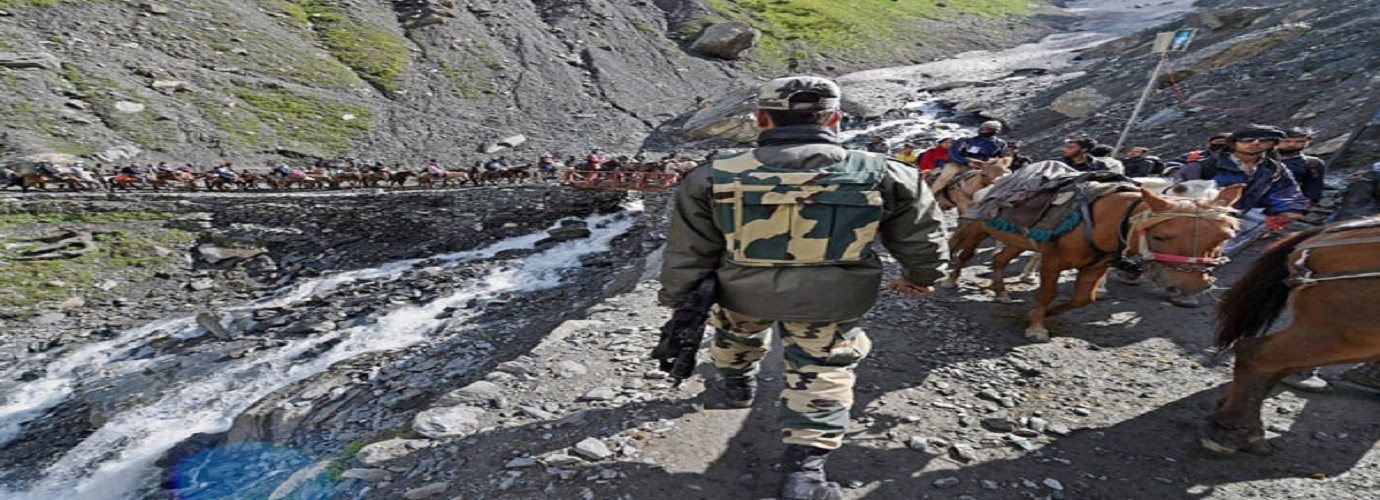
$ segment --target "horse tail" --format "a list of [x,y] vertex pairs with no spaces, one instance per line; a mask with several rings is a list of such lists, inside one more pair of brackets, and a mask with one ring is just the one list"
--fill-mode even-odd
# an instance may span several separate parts
[[1285,309],[1292,289],[1284,282],[1289,276],[1288,258],[1302,242],[1320,233],[1327,226],[1320,226],[1296,233],[1273,245],[1257,258],[1248,272],[1227,291],[1217,308],[1217,346],[1224,351],[1240,339],[1263,336]]

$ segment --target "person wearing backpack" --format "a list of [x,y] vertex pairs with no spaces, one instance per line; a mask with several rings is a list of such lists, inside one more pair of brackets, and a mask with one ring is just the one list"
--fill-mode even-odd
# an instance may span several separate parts
[[785,500],[839,500],[844,496],[838,484],[826,480],[826,456],[841,446],[848,431],[856,377],[855,368],[869,353],[873,345],[861,326],[861,318],[876,301],[885,269],[873,246],[879,240],[900,265],[901,277],[890,282],[890,290],[918,298],[931,293],[948,254],[940,209],[914,167],[879,154],[844,149],[838,136],[840,89],[835,82],[819,77],[789,77],[765,82],[759,92],[755,117],[759,128],[758,149],[716,159],[689,172],[676,192],[660,278],[660,304],[677,308],[706,277],[717,276],[719,287],[709,321],[716,328],[710,353],[719,376],[707,383],[706,408],[750,408],[756,395],[757,376],[776,329],[784,347],[785,387],[781,393],[779,425],[786,448],[780,462],[785,478],[778,498]]
[[1301,191],[1314,205],[1321,200],[1327,168],[1326,162],[1319,158],[1305,154],[1302,151],[1311,144],[1312,139],[1310,130],[1303,128],[1293,128],[1284,131],[1285,136],[1281,141],[1278,148],[1280,160],[1289,170],[1299,185]]

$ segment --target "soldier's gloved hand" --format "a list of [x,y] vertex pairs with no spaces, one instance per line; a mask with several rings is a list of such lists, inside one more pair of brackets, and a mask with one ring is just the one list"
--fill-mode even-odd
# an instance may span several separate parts
[[909,296],[918,298],[922,298],[932,293],[935,289],[930,286],[921,286],[916,284],[905,278],[899,278],[890,282],[889,289],[896,292]]

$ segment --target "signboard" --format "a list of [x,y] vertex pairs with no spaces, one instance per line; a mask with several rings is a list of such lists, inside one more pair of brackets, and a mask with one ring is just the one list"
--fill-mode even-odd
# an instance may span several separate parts
[[1158,33],[1152,48],[1153,53],[1161,54],[1171,52],[1181,52],[1186,51],[1193,38],[1196,33],[1196,29],[1184,29],[1174,32],[1166,32]]

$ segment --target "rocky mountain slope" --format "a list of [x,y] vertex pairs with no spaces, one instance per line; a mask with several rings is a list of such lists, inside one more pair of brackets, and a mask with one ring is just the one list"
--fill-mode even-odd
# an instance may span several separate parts
[[[1049,157],[1063,138],[1086,134],[1113,143],[1131,113],[1157,59],[1149,49],[1156,32],[1188,28],[1199,30],[1189,51],[1171,56],[1167,71],[1159,75],[1150,98],[1128,141],[1170,156],[1200,145],[1207,135],[1253,123],[1308,127],[1316,130],[1315,154],[1332,154],[1380,109],[1380,102],[1374,99],[1380,84],[1380,13],[1372,0],[1277,1],[1231,1],[1099,46],[1079,56],[1088,62],[1070,71],[1038,78],[1027,84],[1052,86],[1028,100],[1009,101],[1010,86],[959,89],[947,96],[1012,124],[1011,135],[1034,144],[1026,153]],[[1342,167],[1369,165],[1380,151],[1380,133],[1364,134],[1338,163]]]
[[[284,158],[350,156],[406,161],[440,157],[452,163],[469,162],[474,151],[494,142],[522,143],[527,153],[548,150],[575,152],[587,144],[615,149],[635,149],[653,126],[695,106],[697,96],[716,96],[758,74],[772,76],[791,64],[818,71],[934,58],[953,50],[1000,45],[1041,30],[1004,14],[1027,12],[1027,3],[1010,0],[962,0],[917,8],[883,0],[856,1],[853,9],[839,9],[828,2],[729,2],[721,0],[540,0],[529,2],[494,0],[192,0],[155,3],[103,0],[2,0],[0,12],[0,160],[54,152],[111,162],[138,155],[138,161],[257,162]],[[733,62],[692,50],[703,28],[724,21],[740,21],[762,31],[760,46]]]

